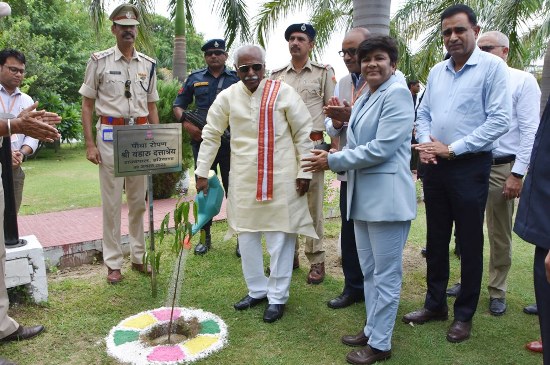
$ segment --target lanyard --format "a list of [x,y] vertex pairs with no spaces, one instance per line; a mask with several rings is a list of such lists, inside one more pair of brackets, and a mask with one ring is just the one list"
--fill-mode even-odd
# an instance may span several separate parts
[[352,82],[352,89],[351,93],[352,95],[352,99],[351,106],[353,106],[356,100],[360,97],[363,90],[366,86],[367,84],[366,80],[356,93],[355,89],[356,89],[354,84]]
[[[14,98],[12,103],[7,112],[7,113],[11,114],[12,111],[15,104],[16,104],[16,100],[19,96],[21,94],[17,94]],[[6,113],[6,108],[2,97],[0,97],[0,102],[2,106],[3,112]],[[8,106],[10,105],[8,99]]]

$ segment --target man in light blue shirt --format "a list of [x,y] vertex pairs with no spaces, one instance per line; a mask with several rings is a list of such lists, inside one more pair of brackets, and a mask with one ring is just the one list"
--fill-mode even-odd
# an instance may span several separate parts
[[480,30],[473,9],[460,4],[448,8],[441,14],[441,26],[444,43],[452,58],[435,65],[430,73],[424,98],[419,110],[416,128],[419,143],[416,147],[420,154],[421,162],[428,164],[424,176],[424,190],[427,225],[427,295],[422,309],[403,316],[403,322],[420,324],[434,320],[447,320],[448,314],[446,291],[449,278],[449,245],[454,221],[456,226],[456,234],[461,246],[461,290],[454,304],[454,319],[447,333],[447,340],[451,342],[462,342],[470,337],[473,316],[476,310],[480,293],[483,268],[483,225],[485,205],[487,199],[492,158],[491,152],[496,145],[496,140],[507,131],[511,114],[512,103],[508,80],[508,70],[503,60],[495,56],[481,51],[475,44]]

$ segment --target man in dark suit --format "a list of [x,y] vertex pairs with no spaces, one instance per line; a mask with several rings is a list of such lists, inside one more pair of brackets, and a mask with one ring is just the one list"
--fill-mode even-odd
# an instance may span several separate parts
[[550,162],[550,98],[546,105],[535,139],[532,151],[529,169],[522,192],[515,223],[514,230],[522,239],[535,245],[534,266],[534,281],[536,301],[538,309],[542,343],[548,345],[543,347],[543,361],[544,365],[550,365],[550,315],[550,238],[550,227],[548,223],[550,219],[550,212],[548,208],[550,201],[550,170],[547,166]]

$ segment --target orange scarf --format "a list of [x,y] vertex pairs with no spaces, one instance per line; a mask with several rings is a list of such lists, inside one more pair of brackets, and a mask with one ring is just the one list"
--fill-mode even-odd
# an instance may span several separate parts
[[256,201],[265,201],[273,199],[273,166],[274,144],[274,117],[273,112],[281,82],[277,80],[267,80],[265,84],[260,107],[260,111],[258,131],[258,169],[257,186]]

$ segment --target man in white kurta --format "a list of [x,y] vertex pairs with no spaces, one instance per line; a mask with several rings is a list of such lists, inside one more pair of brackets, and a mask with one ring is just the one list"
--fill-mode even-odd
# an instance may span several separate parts
[[[237,310],[247,309],[262,302],[267,298],[269,303],[264,313],[264,322],[272,322],[282,317],[285,304],[288,300],[292,269],[294,245],[297,234],[317,238],[304,193],[308,190],[311,174],[303,172],[299,165],[301,157],[309,154],[313,146],[309,136],[312,126],[310,115],[300,96],[288,85],[279,81],[263,79],[265,71],[265,53],[262,48],[255,46],[243,46],[237,50],[234,57],[240,81],[219,94],[209,110],[206,125],[202,133],[202,142],[197,161],[197,191],[207,190],[207,178],[212,161],[220,145],[220,137],[228,126],[231,130],[231,162],[230,179],[232,183],[228,192],[227,214],[229,228],[227,237],[238,233],[241,250],[243,274],[249,290],[248,295],[234,305]],[[264,275],[261,239],[262,232],[266,239],[267,250],[270,254],[270,277]]]

